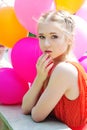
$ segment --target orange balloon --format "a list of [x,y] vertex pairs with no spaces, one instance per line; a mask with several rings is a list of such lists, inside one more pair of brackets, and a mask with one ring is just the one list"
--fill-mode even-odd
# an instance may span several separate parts
[[28,31],[19,23],[17,19],[15,14],[14,9],[13,7],[2,7],[4,8],[0,8],[0,44],[1,44],[9,48],[12,48],[15,43],[20,39],[27,36]]
[[64,10],[68,11],[73,14],[77,12],[77,10],[81,7],[85,0],[78,0],[80,1],[76,0],[78,1],[74,0],[54,0],[55,4],[57,10]]

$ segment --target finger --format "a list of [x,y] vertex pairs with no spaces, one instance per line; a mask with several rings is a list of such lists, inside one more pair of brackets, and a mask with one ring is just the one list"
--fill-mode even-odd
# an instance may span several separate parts
[[40,61],[44,55],[42,54],[38,59],[36,64],[39,65]]
[[43,64],[42,67],[45,68],[46,68],[53,62],[51,57],[50,57],[47,59],[46,60]]
[[52,61],[51,65],[50,63],[48,67],[47,65],[46,71],[48,72],[53,68],[54,64]]
[[44,61],[45,62],[49,55],[47,54],[43,54],[38,61],[37,65],[42,66],[43,66]]

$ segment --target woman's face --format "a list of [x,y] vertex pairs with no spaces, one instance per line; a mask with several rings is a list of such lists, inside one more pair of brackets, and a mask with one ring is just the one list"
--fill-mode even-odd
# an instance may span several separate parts
[[59,29],[56,24],[55,24],[51,22],[49,23],[40,23],[38,27],[38,34],[40,45],[40,47],[43,52],[43,53],[47,53],[53,58],[51,59],[57,58],[57,57],[62,55],[62,54],[66,52],[68,45],[68,41],[67,43],[66,37],[62,30]]
[[5,51],[5,47],[4,46],[0,44],[0,60],[3,56]]

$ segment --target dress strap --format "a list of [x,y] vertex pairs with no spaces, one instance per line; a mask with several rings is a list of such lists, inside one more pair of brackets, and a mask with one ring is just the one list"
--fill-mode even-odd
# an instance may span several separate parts
[[87,74],[82,65],[79,64],[81,63],[73,62],[68,62],[70,63],[76,67],[82,74],[83,77],[85,81],[84,85],[85,93],[85,109],[86,121],[85,121],[87,124]]

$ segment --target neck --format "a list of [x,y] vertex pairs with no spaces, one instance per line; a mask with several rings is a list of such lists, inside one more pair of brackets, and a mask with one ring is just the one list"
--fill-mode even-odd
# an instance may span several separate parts
[[67,61],[78,62],[78,61],[73,53],[74,52],[70,52],[67,54],[63,54],[53,60],[55,65],[61,62]]

